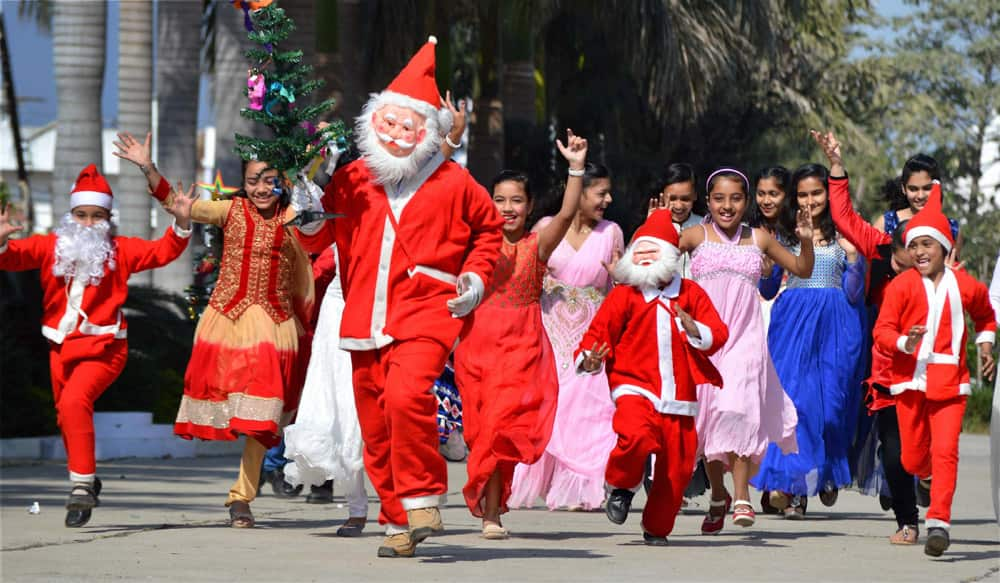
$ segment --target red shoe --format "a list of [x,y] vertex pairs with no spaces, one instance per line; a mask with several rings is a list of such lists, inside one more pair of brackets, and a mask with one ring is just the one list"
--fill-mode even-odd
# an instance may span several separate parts
[[701,525],[701,533],[707,535],[714,535],[719,533],[722,529],[725,523],[725,519],[729,512],[732,504],[732,498],[727,492],[724,500],[711,500],[709,509]]
[[734,502],[733,523],[739,526],[746,527],[752,526],[755,522],[755,513],[751,504],[748,500],[738,500]]

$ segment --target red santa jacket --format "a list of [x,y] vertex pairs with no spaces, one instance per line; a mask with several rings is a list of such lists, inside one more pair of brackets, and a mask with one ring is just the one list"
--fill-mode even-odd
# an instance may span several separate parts
[[106,340],[126,338],[127,323],[121,309],[127,297],[129,276],[134,273],[166,265],[181,255],[188,243],[190,232],[171,227],[158,241],[150,241],[129,237],[114,237],[116,269],[112,270],[105,266],[104,276],[98,285],[86,285],[85,281],[74,277],[70,283],[52,273],[55,256],[56,235],[37,235],[22,239],[9,241],[0,251],[0,270],[17,271],[40,269],[40,277],[43,293],[42,334],[51,341],[60,344],[72,338],[101,337]]
[[[707,357],[722,347],[728,339],[728,327],[722,322],[707,293],[693,281],[675,277],[663,290],[641,291],[634,286],[622,285],[615,287],[603,302],[576,352],[577,367],[583,363],[584,351],[606,342],[610,348],[605,363],[613,400],[625,395],[638,395],[648,398],[660,413],[690,416],[698,415],[696,384],[711,384],[721,388],[723,383],[720,374]],[[688,337],[676,315],[676,306],[688,312],[696,322],[701,336],[700,340]]]
[[463,327],[463,320],[452,317],[445,303],[456,295],[457,277],[462,273],[475,272],[487,285],[500,252],[502,221],[488,192],[461,167],[437,154],[412,178],[398,187],[377,185],[363,158],[337,170],[327,187],[322,201],[325,211],[346,215],[324,223],[317,233],[299,232],[305,248],[316,253],[336,242],[346,304],[341,327],[341,348],[348,350],[368,350],[389,345],[392,341],[421,337],[434,339],[451,348]]
[[[907,390],[925,391],[929,400],[944,400],[971,393],[968,368],[966,362],[966,327],[963,312],[968,311],[977,332],[976,343],[993,342],[995,338],[996,322],[986,286],[963,271],[946,268],[936,289],[931,281],[913,268],[899,275],[888,285],[878,319],[873,332],[875,342],[887,353],[893,354],[890,389],[894,395]],[[915,325],[927,326],[927,332],[919,343],[914,353],[906,353],[904,347],[908,331]]]

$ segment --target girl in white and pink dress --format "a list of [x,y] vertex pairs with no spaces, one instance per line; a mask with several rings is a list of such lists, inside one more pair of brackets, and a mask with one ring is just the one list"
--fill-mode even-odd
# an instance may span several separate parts
[[[540,496],[549,509],[595,509],[601,506],[605,497],[604,480],[606,460],[617,439],[611,425],[614,410],[606,375],[576,376],[573,353],[612,284],[604,264],[614,262],[624,251],[623,233],[617,224],[603,219],[604,212],[611,201],[611,176],[605,166],[587,162],[584,178],[584,188],[577,215],[566,236],[550,256],[541,300],[543,324],[552,344],[559,376],[558,405],[551,439],[541,459],[531,466],[518,465],[515,470],[509,507],[532,507]],[[544,226],[551,219],[543,218],[535,229]]]

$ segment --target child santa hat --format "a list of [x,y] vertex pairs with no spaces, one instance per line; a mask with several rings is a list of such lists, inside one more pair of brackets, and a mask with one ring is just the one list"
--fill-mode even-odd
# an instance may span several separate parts
[[928,236],[939,242],[945,249],[946,253],[951,251],[955,244],[952,234],[950,225],[942,210],[942,196],[940,182],[934,179],[931,193],[927,203],[908,223],[904,235],[904,241],[907,246],[915,239],[922,236]]
[[112,191],[107,181],[100,173],[94,164],[90,164],[82,170],[72,188],[70,196],[70,209],[85,205],[99,206],[108,210],[112,209],[113,196]]
[[430,36],[427,42],[423,45],[386,89],[380,93],[372,95],[359,119],[359,123],[368,123],[372,113],[387,105],[393,105],[412,109],[427,118],[428,128],[437,130],[440,135],[446,135],[452,127],[453,117],[447,107],[442,107],[440,94],[437,86],[435,74],[435,49],[437,42],[436,36]]
[[673,222],[671,212],[666,209],[660,209],[653,212],[635,233],[630,248],[634,249],[635,245],[643,241],[650,241],[662,247],[669,246],[673,252],[679,252],[679,236]]

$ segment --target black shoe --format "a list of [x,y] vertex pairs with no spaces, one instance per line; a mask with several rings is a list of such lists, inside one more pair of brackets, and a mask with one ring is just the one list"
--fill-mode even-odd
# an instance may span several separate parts
[[880,505],[883,511],[888,511],[892,509],[893,503],[893,499],[891,496],[879,495],[879,501]]
[[320,486],[311,486],[311,491],[307,496],[305,502],[312,504],[328,504],[333,502],[333,484],[332,480],[329,480]]
[[950,538],[947,530],[940,527],[930,527],[927,532],[927,536],[924,550],[927,555],[935,557],[941,556],[945,550],[949,549],[950,543]]
[[839,489],[831,487],[829,488],[824,488],[824,490],[819,493],[819,497],[821,502],[824,506],[831,507],[835,504],[838,498],[839,494]]
[[606,503],[606,514],[610,521],[616,524],[623,524],[627,519],[634,494],[631,490],[616,488],[610,494]]
[[782,514],[782,510],[776,508],[771,504],[770,499],[770,491],[764,490],[762,494],[760,502],[763,514]]
[[88,523],[92,515],[92,508],[100,505],[99,496],[102,489],[102,483],[100,479],[96,477],[92,488],[93,496],[93,507],[85,509],[78,509],[68,510],[65,519],[64,523],[66,527],[71,528],[81,527]]
[[659,537],[643,532],[644,544],[648,546],[668,546],[668,541],[667,537]]
[[285,498],[285,499],[297,497],[303,489],[303,485],[294,486],[286,481],[285,482],[283,471],[278,470],[269,473],[269,479],[272,489],[273,495],[278,498]]
[[916,501],[918,506],[925,508],[929,507],[931,499],[930,489],[931,487],[931,479],[918,479],[916,487]]

